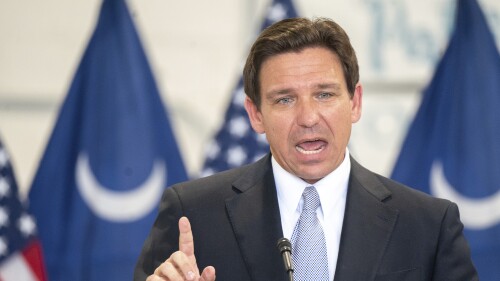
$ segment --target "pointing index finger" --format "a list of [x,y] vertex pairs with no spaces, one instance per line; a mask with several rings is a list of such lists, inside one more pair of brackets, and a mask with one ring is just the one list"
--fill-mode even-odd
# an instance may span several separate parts
[[179,221],[179,233],[180,231],[179,240],[179,250],[185,254],[190,260],[195,262],[194,249],[194,244],[193,237],[189,220],[185,217],[181,217]]

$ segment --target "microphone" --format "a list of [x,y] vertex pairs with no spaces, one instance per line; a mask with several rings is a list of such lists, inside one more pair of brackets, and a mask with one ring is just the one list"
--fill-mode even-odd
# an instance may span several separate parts
[[291,251],[292,249],[290,241],[286,238],[280,238],[277,243],[277,246],[283,258],[284,265],[289,277],[289,281],[293,281],[293,272],[294,270],[291,257]]

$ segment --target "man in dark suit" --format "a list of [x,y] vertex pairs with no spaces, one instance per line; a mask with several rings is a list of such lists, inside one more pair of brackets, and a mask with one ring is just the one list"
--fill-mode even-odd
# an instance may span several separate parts
[[[360,120],[362,104],[362,90],[355,53],[344,30],[331,20],[297,18],[278,22],[262,32],[252,47],[244,69],[246,99],[245,106],[254,130],[259,133],[265,133],[270,145],[270,153],[256,163],[200,179],[176,185],[166,190],[163,196],[158,217],[145,244],[135,271],[134,280],[215,280],[215,275],[220,280],[288,280],[281,254],[276,248],[276,241],[282,237],[291,238],[296,280],[321,280],[311,275],[321,271],[322,280],[477,280],[477,274],[473,266],[456,205],[446,200],[436,199],[371,172],[364,168],[351,157],[347,148],[352,124]],[[306,235],[299,230],[308,205],[305,190],[313,190],[319,205],[314,207],[314,229],[320,228],[318,241],[309,234],[302,241],[315,240],[319,250],[294,251],[298,237]],[[304,270],[301,261],[308,265]],[[307,260],[316,255],[314,261]]]

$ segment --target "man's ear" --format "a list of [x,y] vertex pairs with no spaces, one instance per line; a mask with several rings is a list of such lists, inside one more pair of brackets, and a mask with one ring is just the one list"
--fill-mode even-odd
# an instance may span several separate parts
[[354,94],[351,100],[351,115],[352,123],[355,123],[360,120],[362,112],[362,101],[363,89],[361,83],[357,83],[355,89]]
[[265,131],[261,112],[260,111],[253,101],[247,96],[245,99],[244,106],[250,119],[251,125],[254,130],[255,131],[260,134],[265,133]]

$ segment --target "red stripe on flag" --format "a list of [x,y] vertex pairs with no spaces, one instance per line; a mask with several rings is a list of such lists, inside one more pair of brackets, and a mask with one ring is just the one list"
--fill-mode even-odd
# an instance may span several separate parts
[[43,259],[41,246],[38,240],[34,240],[27,245],[22,252],[22,254],[27,263],[32,270],[35,276],[41,281],[48,281],[45,267]]

